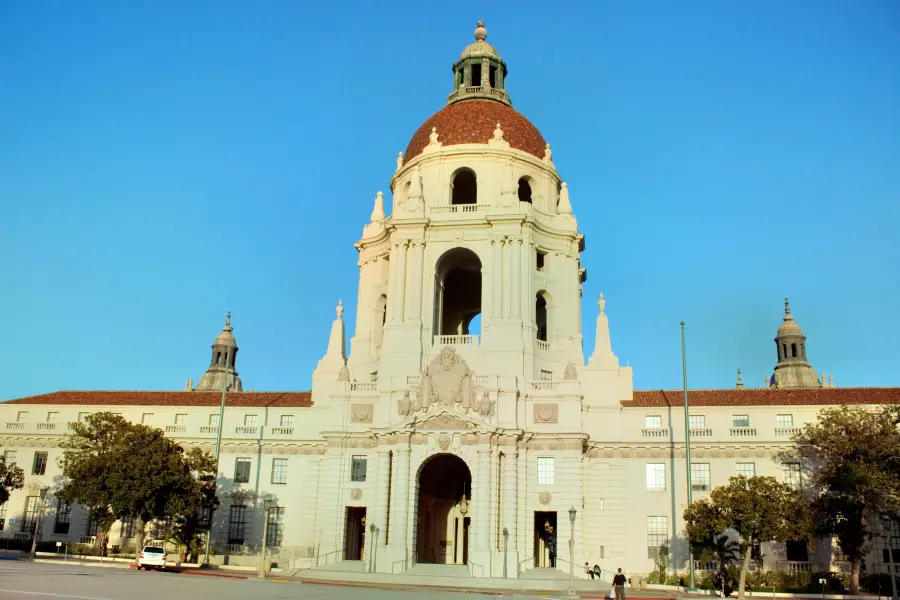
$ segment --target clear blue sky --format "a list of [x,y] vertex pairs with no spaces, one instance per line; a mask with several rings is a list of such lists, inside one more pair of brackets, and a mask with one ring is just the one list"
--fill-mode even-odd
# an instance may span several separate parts
[[507,83],[515,107],[535,123],[550,143],[586,239],[585,354],[592,352],[597,295],[606,292],[615,352],[635,368],[635,388],[677,388],[681,385],[679,320],[687,320],[690,387],[731,387],[738,366],[754,388],[775,365],[774,338],[786,294],[805,333],[813,368],[835,374],[837,385],[900,385],[900,274],[900,3],[872,0],[701,2],[360,2],[119,0],[74,2],[13,0],[0,4],[0,377],[0,399],[67,389],[180,389],[208,367],[209,346],[231,309],[245,386],[263,390],[306,390],[327,341],[336,302],[342,297],[352,324],[357,294],[356,241],[379,189],[387,191],[396,156],[422,121],[443,106],[453,80],[449,69],[481,17],[510,70]]

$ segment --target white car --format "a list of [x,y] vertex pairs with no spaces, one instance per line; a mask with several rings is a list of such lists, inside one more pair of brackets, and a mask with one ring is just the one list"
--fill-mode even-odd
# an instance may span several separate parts
[[139,571],[141,569],[149,570],[152,568],[159,570],[165,569],[167,556],[163,547],[157,546],[145,546],[140,554],[137,562]]

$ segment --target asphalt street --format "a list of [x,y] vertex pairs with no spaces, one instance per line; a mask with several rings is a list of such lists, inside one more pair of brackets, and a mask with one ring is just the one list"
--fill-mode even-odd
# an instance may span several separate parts
[[486,600],[487,595],[445,592],[400,591],[267,581],[231,579],[164,572],[148,572],[115,568],[87,567],[0,560],[0,599],[7,600],[154,600],[270,600],[293,599],[350,600],[411,600],[417,598],[427,598],[431,600]]

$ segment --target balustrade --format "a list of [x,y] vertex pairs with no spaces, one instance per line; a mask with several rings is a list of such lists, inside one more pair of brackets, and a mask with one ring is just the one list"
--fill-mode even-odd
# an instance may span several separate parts
[[451,345],[479,345],[478,335],[439,335],[434,337],[434,345],[438,346]]
[[643,428],[642,431],[642,437],[661,438],[669,438],[669,430],[660,428]]
[[730,428],[730,435],[734,437],[751,437],[757,435],[756,429],[747,427],[742,427],[738,428]]

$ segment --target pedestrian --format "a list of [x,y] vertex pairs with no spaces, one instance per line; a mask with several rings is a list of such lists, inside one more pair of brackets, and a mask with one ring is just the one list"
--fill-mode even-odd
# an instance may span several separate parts
[[588,562],[585,562],[585,573],[590,575],[590,577],[593,581],[594,577],[594,572],[592,568],[590,567]]
[[625,593],[626,576],[622,573],[622,569],[618,568],[617,572],[613,579],[613,583],[615,594],[615,600],[626,600]]
[[596,563],[593,568],[594,576],[595,574],[597,581],[601,580],[601,568]]

